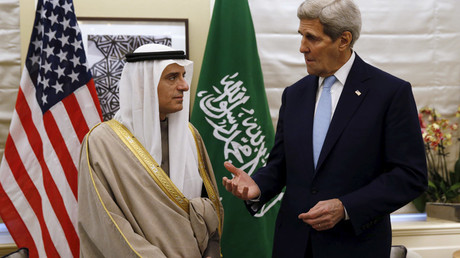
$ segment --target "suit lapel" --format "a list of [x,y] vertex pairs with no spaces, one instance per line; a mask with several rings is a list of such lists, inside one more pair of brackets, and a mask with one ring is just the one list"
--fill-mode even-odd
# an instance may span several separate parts
[[366,96],[368,90],[368,86],[365,82],[369,77],[366,69],[366,65],[363,60],[362,61],[357,54],[354,63],[347,78],[332,119],[326,136],[318,162],[316,171],[320,169],[322,164],[332,149],[334,145],[351,119],[355,112]]
[[307,162],[306,165],[311,166],[314,170],[313,151],[313,140],[312,142],[314,116],[315,110],[316,96],[318,88],[318,77],[313,75],[311,81],[306,84],[306,95],[303,102],[304,103],[300,110],[304,110],[306,111],[303,117],[305,117],[305,120],[299,120],[301,121],[305,121],[304,123],[300,123],[302,127],[299,128],[304,136],[306,137],[303,142],[305,142],[300,146],[305,146],[306,149],[304,150],[305,156]]
[[289,105],[287,105],[289,108],[285,110],[283,117],[287,126],[284,133],[293,139],[295,139],[296,148],[298,151],[299,156],[301,160],[305,161],[305,165],[310,171],[314,169],[313,160],[312,143],[313,121],[315,105],[316,93],[318,86],[318,76],[308,75],[297,84],[292,86],[292,90],[288,91],[287,97]]

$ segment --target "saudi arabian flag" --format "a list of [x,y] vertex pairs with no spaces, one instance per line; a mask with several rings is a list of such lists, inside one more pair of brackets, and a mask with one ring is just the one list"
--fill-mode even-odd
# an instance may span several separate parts
[[256,172],[258,168],[265,164],[274,141],[274,132],[268,108],[263,79],[251,15],[247,0],[216,0],[214,8],[195,100],[191,120],[202,136],[211,160],[225,211],[222,241],[222,253],[224,258],[259,257],[271,257],[275,218],[278,212],[281,195],[266,204],[260,212],[254,217],[249,214],[242,200],[238,199],[226,191],[222,184],[222,177],[232,175],[223,166],[224,161],[229,161],[251,175]]

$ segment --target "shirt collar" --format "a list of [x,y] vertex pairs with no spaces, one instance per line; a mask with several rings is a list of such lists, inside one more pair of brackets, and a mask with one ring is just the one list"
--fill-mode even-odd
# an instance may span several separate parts
[[[352,54],[348,61],[338,70],[336,71],[334,75],[339,82],[343,85],[344,85],[348,76],[356,56],[354,51],[352,51]],[[320,85],[321,86],[325,78],[326,77],[319,77],[318,85]]]

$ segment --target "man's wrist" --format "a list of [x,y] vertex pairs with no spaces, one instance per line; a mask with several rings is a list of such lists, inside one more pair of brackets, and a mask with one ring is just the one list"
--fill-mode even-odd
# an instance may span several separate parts
[[248,200],[245,201],[246,205],[248,205],[253,212],[257,212],[259,210],[260,206],[259,201],[260,203],[260,194],[258,197]]
[[343,208],[344,213],[344,217],[343,220],[350,220],[350,218],[346,209],[346,207],[345,207],[340,199],[338,199],[340,203],[340,204]]
[[256,196],[258,197],[249,200],[249,201],[254,202],[259,202],[260,200],[261,195]]

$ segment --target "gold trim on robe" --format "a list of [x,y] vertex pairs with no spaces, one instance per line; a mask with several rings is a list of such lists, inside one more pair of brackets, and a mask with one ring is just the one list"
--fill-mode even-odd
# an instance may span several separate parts
[[141,144],[124,125],[113,119],[106,122],[115,132],[126,145],[138,159],[150,175],[169,198],[185,211],[189,214],[189,201],[175,185],[163,170],[160,166]]
[[99,200],[103,207],[103,208],[111,220],[112,222],[120,233],[125,241],[131,249],[138,257],[142,257],[135,249],[128,240],[126,236],[123,233],[123,232],[118,225],[107,208],[102,198],[96,185],[96,183],[94,179],[91,167],[89,155],[89,143],[88,145],[89,134],[98,126],[103,123],[98,123],[89,131],[86,137],[86,155],[89,171],[90,177]]
[[195,131],[195,130],[191,124],[189,122],[189,128],[193,135],[195,142],[198,156],[199,172],[202,179],[205,187],[208,194],[208,198],[211,200],[214,205],[215,206],[219,221],[219,235],[223,234],[222,233],[222,215],[219,208],[220,204],[219,198],[218,197],[215,191],[212,186],[211,182],[206,171],[203,160],[198,143],[197,137]]

